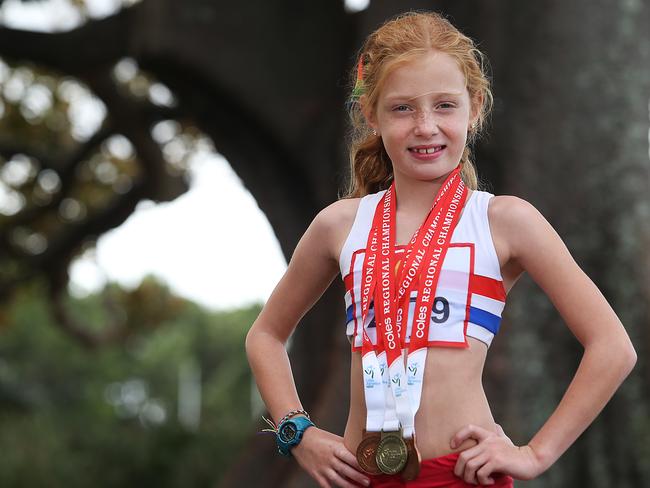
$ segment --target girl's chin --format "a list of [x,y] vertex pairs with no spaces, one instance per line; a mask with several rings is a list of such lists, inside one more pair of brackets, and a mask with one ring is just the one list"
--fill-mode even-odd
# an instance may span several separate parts
[[437,161],[434,163],[428,163],[410,164],[406,167],[402,169],[397,168],[393,165],[397,178],[403,178],[421,181],[433,181],[445,177],[455,169],[459,164],[439,164],[443,161]]

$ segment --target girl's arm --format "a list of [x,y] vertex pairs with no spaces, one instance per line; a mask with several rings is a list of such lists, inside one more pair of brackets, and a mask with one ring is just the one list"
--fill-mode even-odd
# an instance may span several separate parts
[[[287,340],[299,321],[320,297],[338,274],[337,237],[341,231],[343,214],[351,202],[339,201],[329,206],[318,214],[297,245],[287,269],[249,331],[246,340],[246,351],[251,368],[262,397],[273,419],[277,422],[290,411],[302,408],[296,389],[288,356],[285,347]],[[343,478],[349,478],[363,484],[368,480],[358,469],[355,456],[344,447],[342,438],[311,426],[305,432],[301,443],[292,449],[292,453],[304,469],[323,487],[329,487],[331,482],[334,486],[351,487],[355,486]]]
[[574,260],[559,236],[542,215],[529,203],[516,197],[503,196],[494,198],[490,205],[490,224],[494,235],[500,238],[510,262],[528,272],[532,278],[544,291],[557,309],[571,331],[584,348],[584,353],[575,375],[559,404],[547,421],[526,446],[515,447],[505,435],[497,435],[469,425],[457,433],[451,444],[458,445],[468,436],[479,440],[479,444],[463,452],[455,469],[456,474],[474,482],[488,485],[490,472],[503,472],[519,479],[532,479],[548,469],[594,420],[636,363],[636,353],[622,324],[600,291]]

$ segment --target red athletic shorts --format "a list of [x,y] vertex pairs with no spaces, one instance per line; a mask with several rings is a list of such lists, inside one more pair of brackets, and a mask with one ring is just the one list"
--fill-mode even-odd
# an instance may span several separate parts
[[[456,452],[443,456],[422,461],[420,473],[417,479],[412,481],[403,481],[400,475],[387,475],[383,474],[374,476],[370,476],[371,482],[370,486],[377,488],[400,488],[404,487],[415,488],[475,488],[481,485],[473,485],[465,482],[454,474],[454,470],[459,454],[460,453]],[[496,474],[491,476],[495,480],[495,484],[489,486],[496,488],[513,488],[513,478],[506,475]]]

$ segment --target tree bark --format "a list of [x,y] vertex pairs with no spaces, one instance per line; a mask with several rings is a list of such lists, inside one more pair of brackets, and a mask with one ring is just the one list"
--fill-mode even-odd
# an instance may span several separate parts
[[[578,263],[596,283],[620,317],[632,339],[640,359],[635,370],[595,422],[547,473],[525,486],[566,486],[621,487],[644,486],[650,483],[650,464],[642,454],[650,443],[648,416],[648,353],[649,292],[650,181],[648,169],[648,107],[650,51],[650,9],[647,3],[632,1],[614,5],[606,2],[508,2],[482,2],[482,8],[496,12],[475,28],[478,35],[484,42],[494,68],[496,108],[490,146],[495,149],[503,183],[501,191],[528,199],[545,215],[566,243]],[[522,280],[508,301],[504,337],[508,360],[509,379],[500,386],[505,389],[489,391],[490,399],[500,399],[505,423],[516,442],[526,443],[552,413],[575,371],[583,350],[547,299],[530,279]]]

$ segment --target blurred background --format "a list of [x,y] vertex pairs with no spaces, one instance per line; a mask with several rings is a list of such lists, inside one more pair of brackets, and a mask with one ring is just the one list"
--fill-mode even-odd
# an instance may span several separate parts
[[[345,101],[357,52],[364,37],[391,16],[409,9],[439,10],[475,40],[490,60],[496,105],[487,135],[474,149],[479,174],[487,191],[517,195],[532,202],[556,228],[578,262],[603,292],[626,326],[640,357],[635,369],[596,421],[549,471],[537,480],[516,484],[534,487],[650,487],[650,310],[650,2],[643,0],[565,2],[332,0],[235,3],[209,0],[0,0],[0,453],[0,486],[316,487],[292,462],[277,455],[271,435],[259,435],[263,410],[244,356],[243,338],[282,272],[298,239],[318,210],[335,200],[347,178]],[[500,334],[491,347],[483,382],[496,419],[516,444],[526,444],[552,412],[574,374],[583,350],[540,289],[526,277],[511,292]],[[344,305],[338,280],[304,319],[292,339],[290,355],[302,402],[321,426],[342,435],[347,410],[349,347],[343,333]]]

